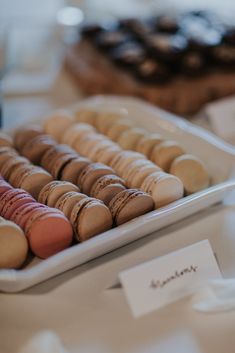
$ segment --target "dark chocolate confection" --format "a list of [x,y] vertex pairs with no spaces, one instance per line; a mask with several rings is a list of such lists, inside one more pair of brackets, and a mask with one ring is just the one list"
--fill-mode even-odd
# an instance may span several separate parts
[[160,32],[164,32],[174,34],[178,31],[179,27],[178,21],[177,18],[172,17],[168,16],[162,16],[158,18],[156,24],[156,30]]
[[110,55],[113,60],[117,63],[125,66],[129,66],[136,65],[142,62],[146,55],[146,53],[143,47],[139,44],[133,41],[131,41],[119,46],[119,47],[110,52]]
[[235,46],[226,43],[222,43],[222,44],[212,49],[212,55],[214,59],[217,63],[228,65],[235,65]]
[[123,19],[125,20],[121,20],[120,23],[121,27],[122,27],[134,34],[140,38],[154,31],[154,26],[151,20],[147,21],[136,19]]
[[130,36],[127,34],[119,30],[114,30],[116,31],[103,31],[96,36],[95,36],[94,40],[96,44],[99,48],[104,49],[110,49],[119,45],[130,39]]
[[166,62],[171,62],[181,58],[182,54],[187,50],[188,43],[186,38],[181,35],[172,35],[160,33],[155,34],[151,35],[146,39],[146,44],[152,54],[157,58]]
[[182,73],[194,76],[195,75],[201,74],[204,72],[206,65],[206,61],[204,56],[202,53],[195,51],[188,51],[190,52],[186,53],[182,59],[181,63],[181,67]]
[[143,62],[136,66],[135,71],[137,78],[147,83],[162,83],[166,82],[169,78],[170,76],[170,72],[168,68],[163,64],[157,61],[150,58],[146,58]]

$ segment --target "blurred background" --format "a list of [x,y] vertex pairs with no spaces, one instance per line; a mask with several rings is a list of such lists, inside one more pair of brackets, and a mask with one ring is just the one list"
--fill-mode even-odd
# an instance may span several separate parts
[[30,117],[37,117],[54,108],[71,104],[83,96],[82,92],[78,89],[62,67],[65,45],[71,42],[77,36],[78,28],[86,21],[96,21],[111,20],[115,18],[136,17],[147,17],[152,14],[170,13],[195,9],[208,9],[217,12],[229,23],[234,22],[235,1],[231,0],[163,0],[74,0],[66,1],[60,0],[0,0],[0,70],[1,94],[4,98],[1,107],[3,111],[3,122],[5,127],[11,127],[17,120]]

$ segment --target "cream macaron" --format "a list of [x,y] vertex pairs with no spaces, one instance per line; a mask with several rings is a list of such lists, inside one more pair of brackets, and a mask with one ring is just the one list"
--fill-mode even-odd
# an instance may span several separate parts
[[174,159],[181,155],[185,153],[184,150],[177,142],[168,140],[158,144],[153,148],[150,159],[157,165],[162,169],[165,171],[169,171],[169,170]]
[[189,154],[185,154],[178,157],[174,160],[172,164],[170,169],[170,173],[178,177],[183,183],[186,194],[191,194],[195,192],[199,191],[208,187],[210,183],[210,178],[206,167],[202,161],[197,157]]
[[113,122],[113,124],[109,126],[108,130],[106,132],[107,137],[114,141],[118,141],[119,138],[121,134],[133,127],[133,123],[131,120],[123,118],[123,119],[118,120]]
[[153,134],[147,134],[147,135],[142,137],[138,142],[135,148],[136,151],[145,155],[146,155],[147,158],[150,159],[151,154],[154,147],[162,142],[163,142],[163,137],[159,134],[155,133]]
[[184,192],[184,188],[182,183],[180,179],[175,176],[161,171],[153,173],[146,177],[144,181],[141,186],[141,189],[150,194],[153,198],[155,205],[155,209],[166,205],[183,197]]
[[130,128],[122,133],[119,137],[117,141],[120,146],[125,150],[135,150],[136,147],[139,142],[139,140],[143,138],[147,134],[146,130],[145,130],[141,128]]

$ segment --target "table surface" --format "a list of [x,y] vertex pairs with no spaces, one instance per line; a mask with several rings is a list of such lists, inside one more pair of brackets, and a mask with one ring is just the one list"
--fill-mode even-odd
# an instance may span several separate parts
[[[18,352],[23,345],[41,330],[49,329],[56,332],[69,352],[96,353],[159,353],[177,352],[186,353],[218,353],[234,351],[235,339],[235,312],[207,315],[196,312],[192,309],[191,298],[184,299],[138,319],[133,319],[122,288],[109,289],[117,280],[118,273],[122,270],[133,266],[142,262],[165,254],[204,239],[209,239],[218,261],[222,274],[226,277],[235,277],[235,198],[231,197],[229,202],[217,205],[173,225],[117,250],[96,259],[18,294],[8,294],[0,293],[0,353],[11,353]],[[15,97],[9,96],[5,97],[4,120],[5,126],[10,127],[23,117],[39,115],[55,107],[69,104],[81,98],[81,94],[76,91],[66,74],[62,72],[51,90],[50,94]]]

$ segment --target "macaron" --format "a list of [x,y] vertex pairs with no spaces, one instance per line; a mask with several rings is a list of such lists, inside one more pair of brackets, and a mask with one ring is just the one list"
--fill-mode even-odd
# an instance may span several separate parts
[[[18,182],[18,186],[28,192],[36,199],[38,198],[39,193],[44,186],[49,183],[53,179],[51,175],[43,169],[39,167],[33,166],[30,168],[23,166],[21,170],[20,177]],[[24,170],[25,167],[25,172]]]
[[26,238],[21,228],[12,222],[8,221],[1,221],[0,224],[0,269],[17,269],[21,267],[25,261],[27,257],[28,251],[28,243]]
[[19,207],[24,204],[31,203],[35,201],[32,197],[32,196],[25,192],[24,190],[20,189],[11,189],[2,195],[0,199],[1,201],[0,214],[6,219],[10,219],[15,210]]
[[60,197],[57,201],[54,207],[62,211],[67,218],[70,219],[71,213],[73,208],[81,199],[89,197],[84,194],[78,192],[73,191],[67,192]]
[[132,177],[130,176],[129,175],[128,182],[131,188],[141,188],[142,183],[143,183],[147,176],[148,176],[153,173],[160,171],[162,170],[154,164],[152,163],[153,164],[145,165],[144,165],[138,169]]
[[139,142],[139,140],[145,136],[146,136],[147,133],[146,130],[145,130],[141,128],[130,128],[122,133],[119,137],[117,141],[121,148],[125,150],[135,150],[136,147]]
[[126,180],[127,186],[130,185],[130,181],[131,181],[133,177],[136,173],[142,166],[148,165],[152,165],[156,166],[153,163],[146,159],[139,159],[132,161],[128,164],[128,168],[124,169],[122,173],[122,177]]
[[90,134],[88,134],[79,140],[79,142],[76,141],[76,143],[74,145],[75,150],[85,157],[87,157],[90,151],[93,147],[97,145],[97,143],[104,140],[104,136],[100,134],[94,133]]
[[43,131],[41,126],[37,125],[29,125],[19,128],[15,131],[13,141],[14,139],[14,145],[17,150],[21,151],[23,147],[27,142],[31,140],[35,137],[43,134]]
[[91,147],[86,156],[94,162],[98,162],[99,161],[98,159],[101,154],[102,156],[103,151],[108,148],[116,145],[114,142],[107,139],[106,139],[99,141]]
[[153,210],[154,206],[154,202],[151,196],[144,192],[136,189],[126,189],[119,193],[110,201],[109,206],[112,215],[115,222],[118,226],[131,220]]
[[210,183],[210,178],[207,170],[205,165],[200,159],[195,156],[187,154],[185,154],[176,158],[173,162],[170,169],[170,173],[178,177],[182,181],[186,194],[191,194],[195,192],[199,191],[208,187]]
[[135,148],[136,151],[140,153],[143,153],[149,160],[154,147],[159,144],[163,142],[163,137],[159,134],[155,133],[153,134],[147,134],[147,135],[142,137],[138,142]]
[[115,175],[105,175],[97,180],[94,184],[91,189],[90,195],[93,197],[103,201],[105,203],[104,204],[108,205],[111,199],[118,193],[126,189],[124,180],[121,178]]
[[91,161],[88,159],[84,157],[80,157],[79,155],[79,157],[71,159],[72,160],[68,161],[61,171],[60,180],[67,181],[68,181],[76,185],[78,180],[79,176],[83,170],[84,169],[89,165],[91,164]]
[[111,214],[109,208],[105,206],[103,202],[95,199],[89,198],[83,198],[77,203],[75,205],[72,210],[70,218],[71,223],[72,223],[76,239],[80,242],[84,241],[94,236],[111,229],[113,222]]
[[43,155],[40,162],[40,163],[42,167],[50,172],[51,172],[52,169],[54,164],[54,162],[59,156],[59,158],[68,154],[73,154],[77,156],[77,154],[70,146],[63,144],[58,144],[51,146]]
[[48,135],[39,135],[30,140],[31,141],[26,142],[21,151],[22,155],[29,159],[32,163],[36,164],[40,164],[41,159],[46,151],[56,144],[55,140],[53,139]]
[[118,120],[113,122],[111,126],[110,125],[108,129],[106,132],[107,137],[116,142],[119,138],[122,133],[128,130],[133,127],[133,123],[131,120],[123,118],[123,119]]
[[74,120],[77,122],[82,123],[86,123],[91,125],[95,125],[95,121],[97,116],[97,111],[90,110],[84,109],[80,109],[82,110],[75,111],[74,116]]
[[72,147],[74,147],[74,144],[80,140],[83,137],[88,134],[95,132],[95,128],[90,125],[85,123],[75,123],[66,129],[62,137],[61,136],[61,141],[62,143],[70,145]]
[[141,160],[146,159],[146,157],[144,155],[137,152],[131,151],[125,151],[121,150],[121,151],[115,154],[113,158],[109,163],[109,164],[115,171],[119,172],[119,168],[122,169],[121,172],[124,173],[124,169],[126,165],[136,160]]
[[95,122],[95,126],[99,132],[103,133],[101,134],[106,134],[106,133],[111,125],[116,121],[122,118],[122,116],[118,114],[114,113],[104,112],[100,112],[99,114],[98,112]]
[[62,156],[58,156],[58,157],[54,159],[54,163],[52,167],[51,168],[51,173],[54,179],[61,179],[61,177],[64,167],[71,161],[77,158],[77,154],[73,153],[69,153],[67,154]]
[[51,212],[49,208],[48,212],[40,211],[35,211],[34,215],[26,222],[25,229],[25,233],[28,239],[30,247],[33,253],[37,256],[44,259],[49,257],[65,249],[71,245],[73,234],[72,226],[65,216],[58,212]]
[[105,175],[110,175],[110,174],[114,175],[116,174],[112,168],[101,163],[92,163],[86,167],[81,173],[78,179],[78,184],[80,187],[83,193],[90,195],[90,192],[93,185],[99,178]]
[[12,189],[12,186],[4,180],[1,178],[0,183],[0,197],[7,191]]
[[0,133],[0,147],[12,147],[13,145],[13,140],[11,136],[5,133],[1,132]]
[[111,162],[114,158],[121,150],[121,149],[118,145],[115,145],[108,147],[101,151],[98,151],[96,154],[96,158],[98,162],[108,165],[110,165]]
[[11,156],[13,157],[9,159],[2,165],[4,166],[0,167],[0,172],[5,179],[8,180],[11,174],[15,167],[22,165],[29,164],[29,160],[24,157],[16,156]]
[[150,160],[152,161],[162,169],[165,171],[169,171],[169,170],[174,159],[185,153],[183,149],[177,142],[168,140],[161,143],[155,146],[152,151]]
[[66,193],[70,191],[74,191],[79,192],[79,188],[75,185],[69,182],[65,181],[53,181],[45,185],[42,189],[38,197],[38,201],[50,207],[55,207],[56,203],[61,196]]
[[46,208],[47,206],[41,204],[35,201],[34,202],[30,202],[27,204],[22,205],[15,210],[12,214],[10,219],[24,230],[25,228],[26,223],[32,214],[35,210],[41,210]]
[[13,157],[18,156],[19,156],[19,155],[16,150],[13,149],[9,147],[0,147],[0,168],[10,159]]
[[56,140],[60,142],[64,133],[67,128],[73,124],[74,124],[74,120],[72,114],[69,112],[65,110],[60,110],[58,111],[53,113],[46,118],[43,123],[43,129],[45,133],[50,135],[54,137]]
[[149,175],[144,181],[141,186],[141,189],[150,194],[153,199],[155,204],[155,208],[163,207],[164,206],[183,197],[184,192],[184,188],[182,183],[180,179],[175,176],[168,174],[164,172],[156,172]]

